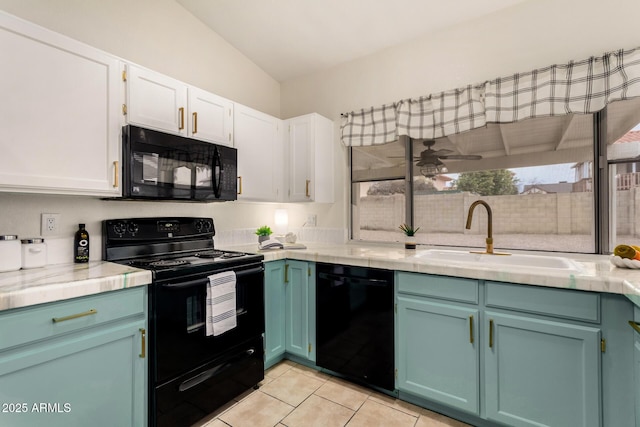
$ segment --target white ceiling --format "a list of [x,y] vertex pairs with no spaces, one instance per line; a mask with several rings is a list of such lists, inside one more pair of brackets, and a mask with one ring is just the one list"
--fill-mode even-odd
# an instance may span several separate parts
[[175,0],[274,78],[281,82],[335,66],[458,24],[494,13],[500,10],[528,0],[181,0]]

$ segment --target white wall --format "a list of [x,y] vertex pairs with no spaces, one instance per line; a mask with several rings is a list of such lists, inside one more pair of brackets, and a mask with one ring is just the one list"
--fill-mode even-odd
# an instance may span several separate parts
[[[348,63],[301,78],[283,82],[281,94],[283,118],[313,112],[317,112],[335,121],[337,129],[341,113],[393,102],[401,99],[420,96],[554,64],[582,59],[620,48],[634,48],[640,46],[640,0],[530,0],[489,16],[450,28]],[[332,209],[327,220],[332,223],[348,218],[347,151],[336,142],[336,162],[343,167],[337,171],[336,196],[343,204]],[[389,25],[403,25],[400,21]]]
[[[303,223],[308,212],[318,213],[318,227],[346,228],[348,220],[348,185],[347,152],[339,142],[339,113],[448,89],[497,77],[616,49],[640,46],[640,2],[635,0],[531,0],[488,17],[420,38],[412,42],[305,77],[279,84],[172,0],[0,0],[1,9],[124,58],[283,119],[314,111],[335,120],[336,134],[334,145],[336,156],[336,204],[288,204],[291,223],[297,227]],[[70,233],[81,220],[88,223],[90,232],[98,233],[100,219],[144,215],[212,215],[219,230],[251,227],[271,222],[276,204],[228,203],[203,205],[168,203],[109,202],[88,198],[19,195],[0,193],[0,235],[12,232],[23,236],[39,234],[39,212],[57,212],[63,215],[63,230]]]

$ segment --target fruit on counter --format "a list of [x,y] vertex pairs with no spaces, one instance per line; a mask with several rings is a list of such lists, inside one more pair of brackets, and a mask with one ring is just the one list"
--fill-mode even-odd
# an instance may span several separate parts
[[619,245],[614,248],[614,255],[627,259],[638,260],[640,261],[640,246],[630,245]]

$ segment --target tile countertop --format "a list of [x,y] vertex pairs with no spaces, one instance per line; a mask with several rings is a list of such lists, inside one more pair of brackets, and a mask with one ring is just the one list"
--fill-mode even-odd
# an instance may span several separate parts
[[[369,244],[356,242],[343,244],[307,244],[307,249],[293,249],[258,251],[257,244],[217,247],[222,249],[264,254],[265,260],[291,259],[369,267],[515,283],[530,285],[623,294],[640,307],[640,270],[626,269],[613,266],[606,255],[600,255],[509,251],[513,253],[564,257],[573,260],[580,268],[579,272],[556,271],[517,266],[485,266],[450,262],[421,260],[415,257],[431,247],[421,247],[416,250],[406,250],[399,244]],[[9,309],[62,300],[114,290],[149,284],[152,280],[151,272],[108,262],[96,261],[85,264],[67,264],[51,265],[41,268],[0,273],[0,311]],[[467,248],[438,248],[465,251]]]
[[62,300],[109,291],[149,284],[152,280],[152,272],[103,261],[95,261],[84,264],[63,264],[49,265],[44,267],[0,273],[0,311],[9,309]]
[[572,272],[531,267],[515,266],[477,265],[454,262],[420,260],[416,256],[428,249],[455,250],[459,251],[478,250],[466,248],[420,247],[416,250],[405,250],[401,244],[367,244],[353,242],[340,245],[307,244],[307,249],[290,249],[261,251],[254,245],[225,246],[218,249],[236,250],[246,252],[263,254],[266,261],[289,259],[370,267],[442,275],[560,288],[609,293],[623,294],[640,307],[640,269],[636,270],[616,267],[610,263],[608,255],[599,255],[568,253],[509,251],[514,254],[540,255],[567,258],[575,262],[580,268],[580,272]]

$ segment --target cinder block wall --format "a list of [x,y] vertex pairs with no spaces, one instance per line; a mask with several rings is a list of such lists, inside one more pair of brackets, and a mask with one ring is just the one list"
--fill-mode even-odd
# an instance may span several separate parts
[[[475,207],[471,230],[465,230],[465,223],[469,206],[475,201],[480,199],[486,201],[491,207],[493,215],[493,230],[495,234],[591,234],[593,223],[593,194],[588,192],[576,193],[517,195],[509,196],[490,196],[482,197],[466,192],[461,193],[420,195],[415,196],[415,223],[427,232],[438,233],[486,234],[487,214],[483,206]],[[404,195],[395,194],[390,196],[368,196],[360,198],[360,229],[396,231],[399,224],[405,222],[405,202]],[[629,203],[640,206],[640,195],[633,190],[633,195],[628,191],[618,192],[618,234],[624,234],[640,217],[640,212],[628,208]]]

